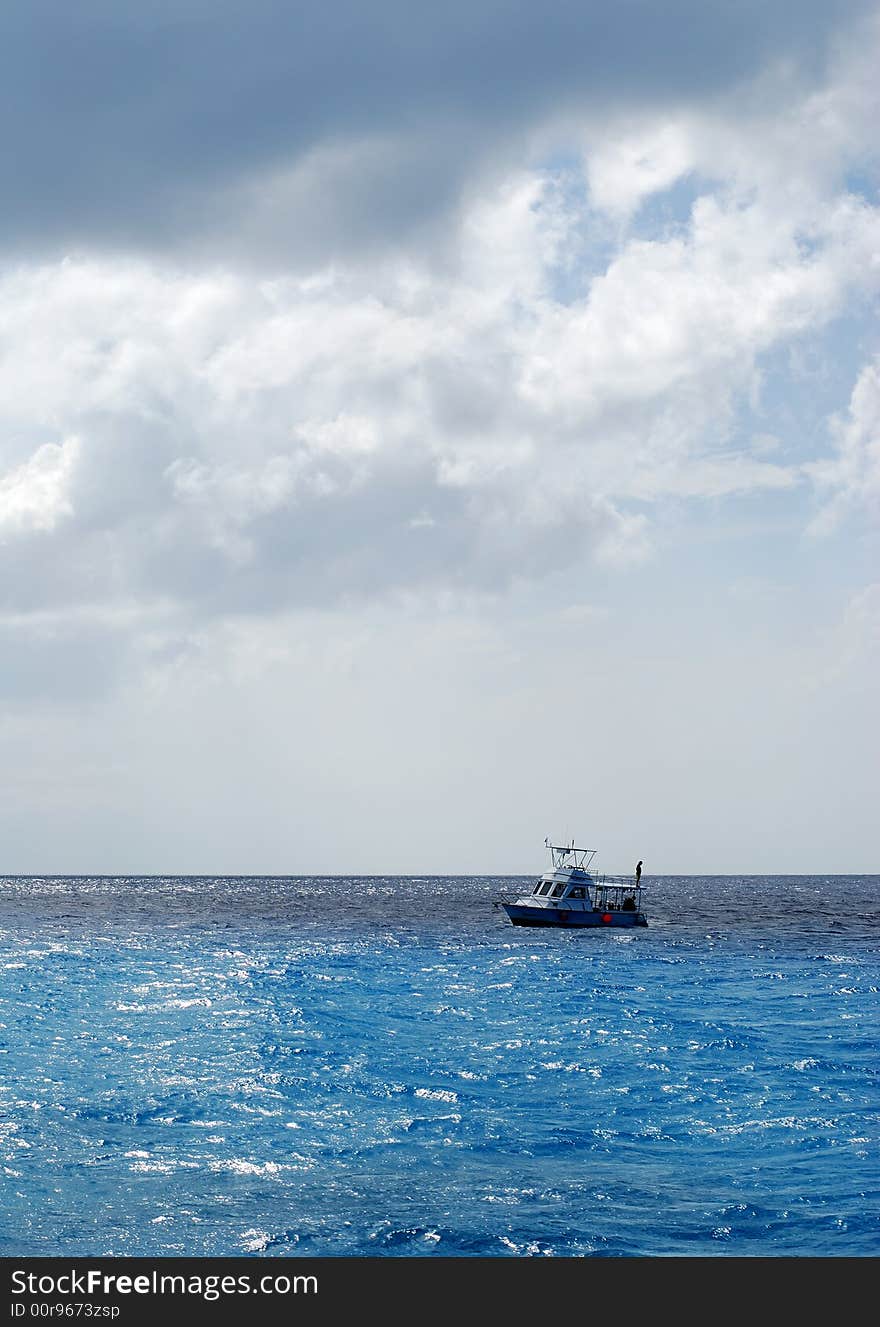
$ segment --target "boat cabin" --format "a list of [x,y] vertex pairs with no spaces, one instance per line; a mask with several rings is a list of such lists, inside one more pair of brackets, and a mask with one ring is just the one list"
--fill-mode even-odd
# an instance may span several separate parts
[[587,873],[581,870],[573,870],[560,879],[556,872],[540,877],[532,892],[533,897],[546,898],[554,900],[577,900],[601,910],[612,911],[638,911],[640,890],[631,880],[624,884],[609,882],[603,879],[595,880]]
[[574,906],[607,912],[626,911],[639,912],[641,889],[634,878],[593,874],[590,869],[596,850],[576,848],[572,845],[563,847],[548,844],[551,853],[552,869],[544,873],[537,881],[531,893],[531,898],[559,907],[567,907],[570,901]]

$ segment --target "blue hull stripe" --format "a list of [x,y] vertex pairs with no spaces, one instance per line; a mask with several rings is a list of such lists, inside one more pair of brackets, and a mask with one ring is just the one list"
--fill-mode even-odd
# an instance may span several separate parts
[[[519,907],[515,905],[503,904],[504,908],[513,925],[576,928],[592,927],[609,929],[616,928],[628,928],[636,926],[647,926],[647,921],[643,914],[638,912],[612,912],[571,910],[565,918],[561,918],[557,909]],[[602,918],[610,915],[610,921],[604,922]]]

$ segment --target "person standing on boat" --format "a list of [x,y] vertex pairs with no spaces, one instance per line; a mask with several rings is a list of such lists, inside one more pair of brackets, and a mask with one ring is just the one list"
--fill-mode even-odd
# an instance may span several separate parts
[[640,860],[636,866],[635,873],[635,877],[636,885],[638,886],[640,882],[641,873],[642,869],[642,861]]

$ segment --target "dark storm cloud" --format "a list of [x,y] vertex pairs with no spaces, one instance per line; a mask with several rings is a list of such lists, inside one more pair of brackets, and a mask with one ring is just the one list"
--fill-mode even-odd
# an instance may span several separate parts
[[[816,72],[839,25],[867,10],[864,0],[803,0],[797,7],[760,0],[666,0],[544,0],[450,0],[442,5],[399,0],[331,0],[287,4],[272,0],[154,0],[138,7],[113,0],[7,0],[0,15],[0,122],[3,141],[0,243],[13,250],[117,244],[151,248],[171,247],[225,231],[221,212],[254,207],[253,181],[292,169],[317,149],[374,140],[387,143],[380,161],[350,162],[337,189],[314,179],[331,246],[343,247],[377,231],[390,238],[444,209],[468,173],[524,128],[567,109],[702,98],[727,89],[780,54]],[[309,202],[295,186],[290,196],[269,192],[265,206],[281,208],[289,247],[314,249],[324,226],[321,217],[302,217]],[[251,230],[253,244],[269,243],[266,224]],[[227,216],[230,232],[240,218]]]

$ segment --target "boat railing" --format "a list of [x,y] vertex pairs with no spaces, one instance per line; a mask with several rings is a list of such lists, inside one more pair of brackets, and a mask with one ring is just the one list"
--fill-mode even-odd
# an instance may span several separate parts
[[572,868],[584,870],[588,870],[597,850],[586,848],[577,848],[573,845],[553,845],[547,839],[546,844],[551,854],[551,859],[554,869],[567,869]]
[[[603,874],[599,874],[591,872],[586,881],[587,886],[598,892],[606,888],[619,893],[624,891],[634,893],[640,897],[643,886],[634,876]],[[526,896],[521,890],[506,890],[496,902],[500,903],[507,902],[514,902]],[[558,905],[560,901],[558,897],[548,895],[548,900]],[[534,891],[530,889],[526,892],[530,895]]]

